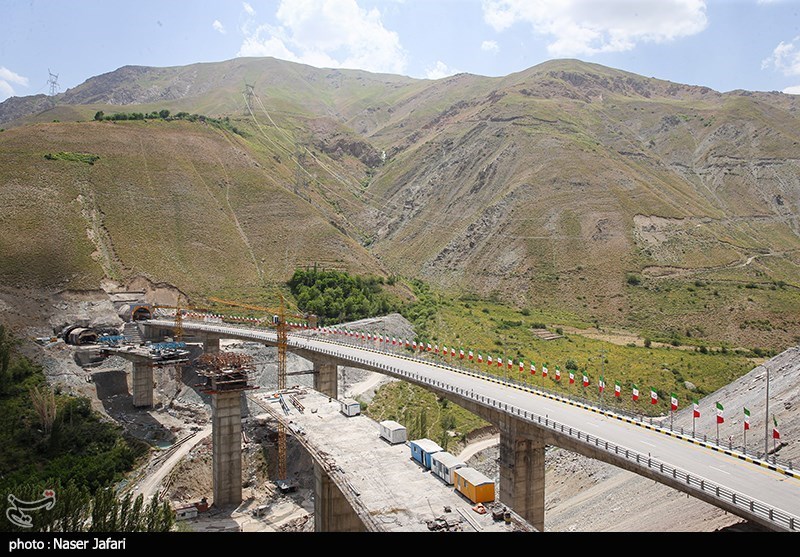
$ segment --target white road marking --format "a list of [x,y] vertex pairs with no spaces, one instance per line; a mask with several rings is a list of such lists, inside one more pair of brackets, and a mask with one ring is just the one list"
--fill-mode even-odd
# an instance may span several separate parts
[[600,424],[592,423],[591,422],[587,424],[590,425],[594,427],[599,427],[597,428],[601,427]]
[[728,472],[712,466],[709,466],[709,468],[713,469],[726,474],[731,475],[730,472]]
[[657,446],[653,444],[645,441],[641,441],[641,443],[645,444],[652,447],[656,447]]

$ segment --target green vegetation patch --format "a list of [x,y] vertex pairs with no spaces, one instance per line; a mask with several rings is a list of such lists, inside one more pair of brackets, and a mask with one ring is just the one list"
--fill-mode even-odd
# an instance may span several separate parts
[[298,307],[302,310],[315,314],[325,322],[332,323],[355,320],[384,314],[399,310],[400,303],[383,290],[384,278],[371,276],[364,277],[351,275],[344,271],[328,270],[321,270],[315,267],[306,269],[297,269],[288,283],[291,292],[296,298]]
[[50,153],[44,154],[44,158],[48,160],[60,160],[85,163],[91,165],[101,158],[97,155],[85,153],[62,152],[64,151],[54,154]]
[[136,460],[147,452],[147,445],[133,439],[124,438],[118,426],[101,420],[99,415],[91,409],[88,399],[65,395],[55,392],[48,386],[42,369],[14,352],[15,342],[0,324],[0,447],[0,468],[3,472],[0,482],[0,493],[9,493],[18,485],[43,482],[54,477],[65,484],[71,482],[94,493],[121,480],[124,473],[132,469]]

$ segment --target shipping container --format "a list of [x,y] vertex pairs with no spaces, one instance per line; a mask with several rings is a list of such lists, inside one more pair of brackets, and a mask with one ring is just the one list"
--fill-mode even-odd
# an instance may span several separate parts
[[407,441],[407,429],[396,421],[388,420],[380,422],[380,436],[392,444],[403,443]]
[[462,467],[453,471],[454,488],[474,503],[494,502],[495,498],[495,482],[477,470],[470,467]]
[[435,453],[443,451],[443,448],[430,439],[424,438],[409,442],[411,453],[411,457],[425,468],[430,470],[431,466],[431,455]]
[[340,402],[341,411],[346,417],[355,416],[360,414],[360,404],[356,400],[352,399],[346,399],[341,401]]
[[442,451],[431,455],[431,471],[442,479],[449,485],[453,485],[454,481],[453,476],[453,471],[466,466],[464,462],[460,461],[457,457],[448,452]]

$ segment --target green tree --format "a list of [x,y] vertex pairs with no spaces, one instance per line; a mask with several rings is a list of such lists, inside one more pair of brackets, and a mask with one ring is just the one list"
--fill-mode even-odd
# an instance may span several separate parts
[[94,120],[98,121],[102,121],[104,117],[104,112],[102,111],[97,111],[94,116]]
[[162,109],[159,113],[159,117],[162,119],[166,119],[169,117],[170,113],[170,111],[166,109]]

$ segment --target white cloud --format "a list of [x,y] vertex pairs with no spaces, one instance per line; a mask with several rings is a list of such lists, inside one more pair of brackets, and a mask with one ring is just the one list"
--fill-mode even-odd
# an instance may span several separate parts
[[779,2],[782,0],[757,0],[757,4],[762,5],[770,4],[774,4]]
[[249,16],[253,16],[257,13],[255,11],[249,3],[245,2],[243,2],[243,8],[247,13]]
[[224,25],[218,20],[215,20],[212,24],[213,29],[221,33],[221,34],[225,34],[226,32]]
[[796,85],[798,86],[792,86],[785,88],[782,92],[786,94],[800,95],[800,85]]
[[481,50],[489,52],[495,53],[499,52],[499,46],[496,41],[490,40],[484,40],[481,44]]
[[763,60],[760,68],[765,69],[771,66],[788,76],[800,75],[800,50],[796,47],[800,40],[800,36],[797,36],[789,43],[780,42],[771,55]]
[[438,60],[435,65],[426,69],[425,76],[428,79],[439,79],[453,75],[461,72],[462,71],[452,68],[448,67],[446,64]]
[[0,65],[0,101],[2,101],[9,97],[17,95],[11,84],[15,84],[27,87],[29,82],[28,78],[20,75]]
[[562,57],[632,50],[640,42],[664,42],[702,32],[707,25],[705,0],[483,0],[483,18],[495,31],[502,31],[519,22],[531,24],[535,33],[550,37],[551,41],[547,47],[550,55]]
[[265,24],[253,28],[250,21],[241,28],[245,37],[237,56],[270,56],[320,67],[356,68],[375,72],[404,73],[406,66],[406,54],[396,33],[385,28],[378,9],[365,10],[359,7],[356,0],[282,0],[276,13],[277,25]]

